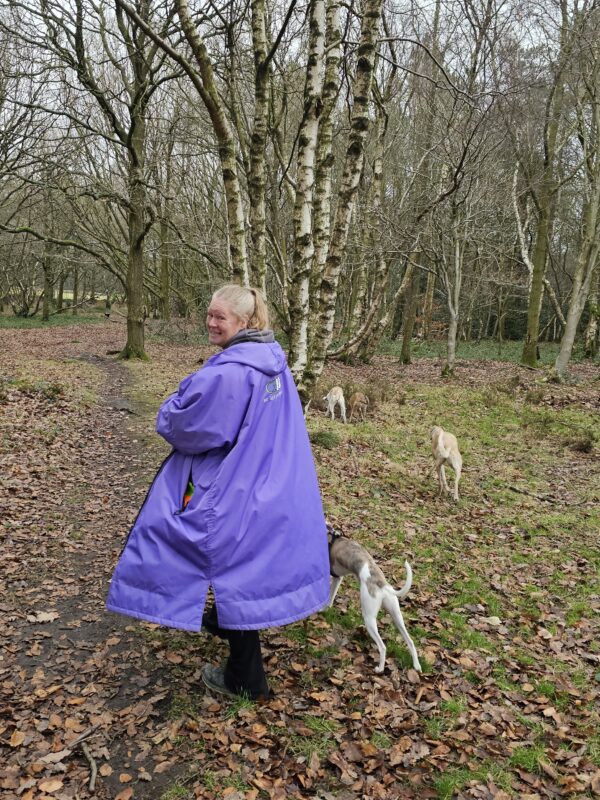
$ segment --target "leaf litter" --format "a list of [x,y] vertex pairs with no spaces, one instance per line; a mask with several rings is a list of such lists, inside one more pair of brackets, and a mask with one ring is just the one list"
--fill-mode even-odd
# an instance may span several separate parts
[[[564,424],[598,430],[598,393],[590,370],[580,366],[577,387],[547,386],[529,402],[536,377],[511,365],[459,361],[457,379],[441,382],[435,362],[423,360],[404,368],[388,356],[362,367],[331,364],[322,383],[362,386],[377,395],[367,422],[348,426],[328,420],[317,406],[308,415],[309,430],[336,432],[337,446],[313,448],[328,516],[346,533],[367,545],[393,585],[402,583],[404,557],[412,562],[416,582],[402,609],[427,671],[417,674],[387,620],[379,621],[389,651],[384,675],[374,675],[375,652],[361,622],[356,586],[347,578],[334,608],[296,625],[264,632],[264,652],[275,698],[264,706],[221,699],[204,691],[199,675],[202,664],[225,656],[220,641],[106,614],[103,603],[112,569],[153,474],[168,448],[152,432],[157,403],[211,350],[152,340],[150,364],[123,364],[105,354],[123,343],[123,327],[110,325],[3,332],[0,473],[2,613],[0,676],[0,788],[6,798],[254,798],[508,798],[594,797],[600,795],[598,584],[598,451],[575,451],[564,444]],[[428,451],[428,428],[445,420],[463,445],[466,467],[460,504],[436,498]],[[558,500],[550,507],[535,497],[510,492],[511,485]],[[98,769],[93,791],[89,790],[92,769]]]

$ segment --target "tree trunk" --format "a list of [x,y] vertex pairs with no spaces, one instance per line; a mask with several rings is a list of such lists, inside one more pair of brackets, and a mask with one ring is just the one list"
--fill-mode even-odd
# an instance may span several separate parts
[[169,229],[165,218],[163,217],[160,223],[160,312],[163,320],[169,321],[171,317],[171,265],[169,235]]
[[436,274],[432,272],[428,272],[425,292],[423,302],[422,315],[422,336],[424,341],[429,341],[433,311],[434,289],[435,291]]
[[146,123],[144,117],[139,117],[134,125],[131,139],[130,162],[129,166],[128,259],[126,281],[127,303],[127,343],[119,357],[127,359],[148,359],[145,352],[144,309],[144,259],[143,246],[146,233],[146,184],[144,171]]
[[593,282],[593,288],[590,293],[588,301],[589,317],[584,336],[584,350],[586,358],[594,358],[598,351],[599,328],[600,312],[600,268],[597,263],[595,271],[595,278]]
[[291,329],[289,355],[290,368],[296,380],[300,379],[308,358],[309,289],[314,250],[312,210],[315,175],[315,163],[324,74],[325,28],[325,0],[311,0],[309,29],[310,33],[308,62],[304,93],[304,112],[298,138],[298,155],[297,184],[294,211],[294,244],[293,272],[290,293],[290,309]]
[[255,102],[253,127],[250,148],[250,172],[248,181],[250,230],[252,239],[251,274],[252,283],[266,295],[266,209],[265,196],[266,180],[265,157],[269,103],[268,98],[268,81],[269,71],[267,61],[267,41],[265,0],[252,0],[252,34],[254,57],[255,77],[254,98]]
[[539,332],[539,325],[541,313],[544,289],[544,281],[548,248],[548,240],[550,224],[550,210],[545,200],[543,205],[541,205],[534,253],[532,259],[533,271],[531,277],[528,308],[526,337],[520,361],[526,366],[537,367],[537,360]]
[[527,330],[521,360],[525,366],[536,367],[537,362],[539,327],[544,289],[544,282],[549,245],[556,207],[556,193],[560,185],[557,180],[558,158],[560,151],[558,140],[559,127],[564,111],[564,100],[566,76],[566,70],[575,38],[575,26],[571,27],[568,17],[568,3],[561,2],[562,22],[560,36],[560,46],[555,73],[546,105],[546,112],[544,122],[544,165],[539,193],[537,195],[538,221],[532,265],[531,283],[527,321]]
[[77,315],[78,313],[79,284],[79,268],[75,267],[73,271],[73,279],[72,302],[72,315]]
[[[416,270],[409,285],[404,305],[402,343],[400,358],[400,364],[411,364],[411,344],[415,325],[418,300],[418,287],[420,275]],[[414,259],[418,258],[419,254],[414,252]]]
[[42,264],[44,279],[43,299],[42,310],[42,321],[49,321],[50,311],[50,305],[53,295],[53,289],[54,283],[49,255],[44,253]]
[[62,311],[63,306],[64,302],[64,285],[67,274],[63,271],[61,271],[59,278],[56,306],[56,311]]
[[176,9],[187,41],[191,48],[199,68],[201,80],[196,80],[194,84],[208,111],[217,141],[226,202],[230,265],[233,279],[247,287],[249,280],[245,234],[245,218],[237,167],[237,155],[232,128],[226,113],[223,101],[218,90],[209,53],[203,40],[197,29],[186,0],[175,0]]
[[321,374],[327,351],[333,335],[337,290],[341,267],[346,248],[349,227],[363,166],[365,141],[369,126],[369,105],[372,89],[377,40],[381,17],[382,0],[364,0],[360,42],[357,51],[358,60],[353,85],[353,102],[348,145],[345,158],[335,217],[323,279],[321,285],[321,311],[310,362],[304,372],[301,389],[307,393]]
[[600,209],[600,170],[598,170],[598,178],[592,198],[588,202],[584,212],[584,233],[583,240],[576,264],[571,296],[566,323],[558,355],[555,362],[555,370],[560,379],[564,379],[567,374],[567,369],[571,356],[579,322],[589,294],[598,259],[598,253],[600,246],[598,225]]
[[365,227],[366,231],[365,243],[358,276],[355,301],[353,312],[349,327],[349,338],[353,337],[359,328],[364,317],[364,310],[367,304],[368,274],[369,270],[366,261],[373,258],[374,264],[374,279],[372,283],[372,290],[380,305],[385,296],[381,291],[382,286],[387,286],[388,265],[383,251],[380,224],[380,216],[383,190],[383,161],[388,119],[383,103],[379,102],[377,106],[377,133],[372,170],[372,179],[367,204],[368,208]]
[[333,112],[338,95],[340,82],[339,66],[341,57],[340,0],[329,0],[326,15],[326,43],[325,72],[322,95],[322,109],[319,119],[319,125],[316,161],[317,165],[315,178],[313,226],[315,251],[310,280],[309,298],[310,310],[309,345],[309,358],[318,324],[320,309],[321,283],[325,268],[330,237],[331,219],[332,172],[334,160],[332,150],[333,140]]
[[377,349],[385,333],[392,321],[398,307],[405,295],[413,276],[414,266],[412,262],[408,261],[403,278],[399,287],[394,296],[387,306],[386,311],[373,327],[371,328],[369,336],[360,340],[360,346],[354,345],[354,352],[358,352],[359,357],[363,362],[367,363],[371,360]]
[[467,233],[465,230],[463,239],[458,229],[458,224],[456,220],[453,228],[454,248],[451,272],[445,267],[442,275],[447,296],[447,301],[449,316],[449,325],[447,339],[447,360],[442,372],[443,377],[453,374],[455,364],[460,301],[462,283],[464,251]]
[[451,309],[449,316],[449,323],[447,339],[447,356],[446,363],[442,372],[443,377],[453,374],[455,365],[458,322],[458,315]]

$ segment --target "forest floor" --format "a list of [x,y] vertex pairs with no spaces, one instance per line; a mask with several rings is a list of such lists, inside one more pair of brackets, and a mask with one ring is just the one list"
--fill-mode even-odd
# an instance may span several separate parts
[[[322,394],[335,383],[367,390],[373,402],[366,422],[345,425],[328,419],[314,402],[307,417],[327,515],[334,525],[369,548],[393,585],[402,585],[405,557],[414,570],[413,589],[401,606],[425,670],[418,675],[388,618],[379,619],[388,654],[385,673],[375,676],[376,651],[361,622],[356,583],[347,577],[334,607],[301,623],[264,632],[264,653],[275,698],[264,704],[223,699],[206,692],[199,677],[204,662],[219,663],[225,652],[222,642],[109,614],[103,610],[108,582],[129,528],[168,446],[153,433],[158,404],[212,350],[149,336],[150,363],[122,363],[109,353],[124,345],[124,325],[109,322],[32,330],[3,330],[0,357],[0,790],[3,798],[129,800],[312,798],[320,800],[363,798],[591,798],[600,795],[600,388],[598,365],[576,366],[574,385],[545,383],[543,374],[503,362],[458,362],[456,378],[442,380],[433,358],[402,367],[392,356],[380,356],[369,366],[330,365],[323,375]],[[437,496],[429,449],[429,430],[437,423],[457,434],[465,463],[459,504]]]

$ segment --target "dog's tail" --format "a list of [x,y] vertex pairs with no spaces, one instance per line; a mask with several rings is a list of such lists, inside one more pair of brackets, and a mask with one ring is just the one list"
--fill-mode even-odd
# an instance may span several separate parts
[[410,565],[408,561],[404,561],[404,565],[406,572],[406,581],[402,589],[396,590],[390,587],[394,594],[400,599],[404,598],[409,592],[411,588],[412,584],[412,570]]

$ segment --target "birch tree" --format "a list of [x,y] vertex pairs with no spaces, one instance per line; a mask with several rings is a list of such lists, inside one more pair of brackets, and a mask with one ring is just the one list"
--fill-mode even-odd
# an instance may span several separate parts
[[295,200],[293,217],[294,239],[293,270],[289,298],[289,305],[291,325],[289,356],[290,367],[297,380],[301,376],[308,357],[308,325],[310,317],[309,296],[310,277],[315,253],[313,233],[313,204],[319,118],[322,108],[322,95],[325,70],[324,58],[326,25],[325,0],[311,0],[310,9],[308,50],[303,114],[299,130]]
[[337,198],[337,204],[320,291],[320,313],[310,355],[306,352],[299,354],[294,365],[296,378],[305,394],[314,384],[321,373],[333,334],[337,289],[348,237],[349,228],[363,166],[366,135],[369,129],[369,109],[371,97],[378,36],[381,20],[382,0],[363,0],[361,30],[357,53],[356,71],[352,83],[352,107],[348,140]]

